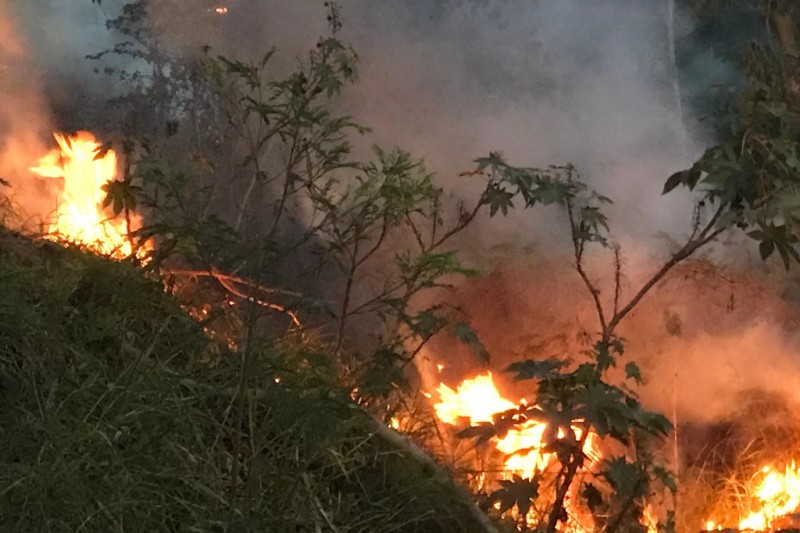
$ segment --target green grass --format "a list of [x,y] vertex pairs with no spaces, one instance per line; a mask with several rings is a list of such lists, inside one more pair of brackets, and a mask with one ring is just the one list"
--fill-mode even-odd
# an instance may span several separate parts
[[457,532],[478,530],[468,512],[448,488],[423,467],[371,433],[365,416],[335,384],[335,370],[323,352],[298,342],[277,346],[267,337],[251,345],[245,366],[241,354],[216,346],[155,280],[147,279],[135,266],[106,260],[73,248],[66,249],[52,243],[35,243],[3,230],[0,238],[0,532],[272,531],[279,532]]

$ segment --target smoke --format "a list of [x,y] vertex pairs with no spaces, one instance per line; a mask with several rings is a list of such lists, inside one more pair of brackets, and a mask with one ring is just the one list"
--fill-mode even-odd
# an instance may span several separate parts
[[[511,163],[529,166],[574,163],[592,187],[617,202],[611,212],[613,233],[623,242],[629,291],[670,251],[670,242],[689,232],[693,202],[688,194],[660,195],[665,177],[690,164],[710,141],[699,133],[697,116],[689,106],[681,112],[675,89],[676,64],[671,34],[680,42],[693,23],[679,12],[672,16],[669,1],[607,0],[580,1],[484,0],[340,1],[343,29],[338,37],[352,44],[361,57],[360,82],[337,103],[373,131],[357,149],[367,155],[370,143],[401,147],[424,159],[445,190],[463,199],[476,198],[481,184],[458,174],[475,167],[472,159],[500,149]],[[775,287],[740,272],[704,271],[704,275],[673,276],[648,298],[624,326],[630,349],[652,381],[642,391],[647,402],[670,413],[675,407],[685,416],[704,420],[723,415],[738,391],[751,387],[779,389],[791,397],[798,384],[784,377],[798,370],[794,357],[799,339],[784,326],[796,312]],[[536,210],[481,224],[469,243],[461,243],[486,270],[511,262],[525,266],[502,268],[482,281],[463,286],[456,298],[495,355],[495,368],[520,357],[561,355],[582,350],[580,333],[597,331],[595,313],[584,290],[565,264],[555,261],[565,242],[564,220],[552,210]],[[113,6],[76,8],[42,0],[26,11],[27,20],[42,20],[45,32],[23,23],[19,12],[0,17],[0,67],[29,73],[3,85],[1,172],[21,190],[32,186],[17,179],[43,150],[51,126],[41,76],[67,73],[86,80],[94,79],[81,58],[114,42],[102,29],[99,12],[109,16]],[[208,10],[211,3],[155,1],[149,14],[165,43],[181,54],[201,54],[205,44],[215,52],[252,60],[276,44],[285,67],[304,55],[320,35],[329,32],[321,0],[219,0],[230,10],[222,17]],[[479,363],[455,343],[441,339],[429,352],[431,357],[449,357],[454,379]],[[704,54],[703,73],[692,71],[693,88],[706,73],[729,73],[730,67]],[[607,283],[611,276],[610,266],[597,262],[594,275]],[[27,44],[11,30],[28,28]],[[755,300],[766,310],[752,311]]]
[[[618,332],[625,342],[625,353],[613,379],[625,379],[621,369],[629,361],[636,361],[646,381],[637,389],[647,407],[677,418],[679,423],[723,421],[742,407],[743,398],[753,391],[766,391],[793,406],[800,404],[800,363],[797,358],[800,340],[796,333],[800,320],[795,297],[788,295],[785,285],[753,272],[720,267],[708,261],[696,261],[680,266],[651,292],[622,324]],[[501,371],[514,361],[564,356],[578,362],[595,341],[598,328],[595,307],[577,273],[556,262],[518,255],[492,274],[460,288],[451,303],[464,310],[492,358],[488,364],[509,398],[530,396],[529,382],[517,383]],[[450,337],[440,336],[425,350],[425,366],[443,362],[446,370],[435,378],[452,384],[483,371],[487,364],[474,354],[471,348]]]
[[45,199],[52,186],[47,182],[32,179],[28,167],[47,151],[46,139],[51,129],[46,105],[42,93],[41,71],[29,56],[29,45],[17,32],[20,22],[20,14],[5,4],[0,7],[0,34],[4,35],[0,43],[0,70],[2,77],[0,84],[0,174],[11,186],[10,190],[0,191],[10,197],[24,223],[29,216],[44,216],[52,207]]

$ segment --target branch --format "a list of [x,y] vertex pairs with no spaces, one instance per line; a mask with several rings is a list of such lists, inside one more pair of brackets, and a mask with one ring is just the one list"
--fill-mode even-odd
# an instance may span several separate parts
[[584,248],[583,247],[584,242],[578,235],[571,198],[568,197],[566,201],[567,212],[568,214],[571,232],[571,237],[573,245],[575,262],[576,269],[591,295],[593,299],[600,323],[601,329],[604,333],[608,329],[602,304],[599,297],[600,292],[591,281],[583,267],[582,260]]
[[294,312],[278,304],[276,304],[248,295],[234,285],[234,283],[238,283],[265,293],[277,293],[299,297],[303,295],[296,292],[262,286],[251,281],[232,275],[223,274],[215,269],[209,271],[201,270],[187,270],[178,269],[174,270],[164,270],[172,275],[181,275],[197,277],[210,277],[214,279],[226,290],[236,296],[270,309],[276,310],[289,316],[293,323],[298,326],[301,326],[301,322]]
[[674,255],[649,279],[623,308],[613,316],[607,327],[603,327],[603,341],[607,342],[611,339],[615,328],[620,322],[641,300],[649,291],[655,285],[676,265],[689,257],[698,249],[712,241],[728,228],[713,228],[726,208],[726,203],[722,203],[708,223],[695,239],[691,239]]
[[482,533],[499,533],[488,518],[473,501],[471,495],[463,488],[454,482],[447,471],[437,463],[427,454],[404,437],[375,419],[369,418],[369,422],[373,433],[398,449],[423,466],[433,474],[434,479],[445,485],[451,486],[459,501],[468,508],[473,517],[480,524]]

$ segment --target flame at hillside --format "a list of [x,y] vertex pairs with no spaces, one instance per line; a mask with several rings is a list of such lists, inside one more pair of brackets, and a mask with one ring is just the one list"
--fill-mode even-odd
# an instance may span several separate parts
[[[515,408],[518,405],[501,396],[494,383],[491,371],[471,379],[467,379],[460,383],[455,390],[442,383],[436,389],[440,399],[434,406],[438,418],[447,424],[456,425],[459,419],[468,419],[471,424],[493,421],[493,415]],[[527,477],[532,477],[536,471],[545,470],[551,463],[554,454],[542,452],[546,424],[534,421],[529,421],[519,427],[511,430],[501,439],[494,439],[495,447],[507,456],[504,466],[506,471],[505,476],[510,477],[514,473]],[[598,457],[594,435],[589,434],[585,451],[590,458],[594,459]],[[581,437],[580,429],[575,428],[577,439]],[[524,449],[527,453],[516,453]],[[521,403],[526,404],[524,398]]]
[[[454,389],[441,382],[436,390],[440,400],[433,405],[437,416],[442,422],[453,425],[465,419],[472,425],[492,421],[494,415],[513,409],[519,405],[503,397],[496,388],[490,371],[470,379],[465,379]],[[519,426],[511,429],[502,438],[492,437],[491,441],[495,448],[505,455],[501,476],[505,479],[511,479],[515,474],[524,478],[533,478],[536,474],[547,470],[556,466],[555,453],[544,452],[547,424],[531,420]],[[579,531],[591,531],[590,518],[567,499],[567,510],[570,516],[570,530]],[[582,468],[586,469],[599,460],[601,455],[596,435],[589,433],[583,449],[590,461]],[[581,438],[580,428],[574,428],[577,439]],[[523,405],[527,402],[523,399],[519,402]],[[565,437],[559,433],[559,438]]]
[[[744,494],[748,504],[748,511],[745,517],[739,520],[737,528],[744,531],[764,531],[796,527],[796,514],[800,506],[800,471],[793,460],[783,471],[767,466],[763,467],[752,479],[749,486],[744,487]],[[735,518],[729,522],[709,520],[705,526],[706,530],[719,530],[735,524]]]
[[130,256],[133,252],[133,246],[128,236],[130,232],[141,226],[141,218],[131,213],[127,220],[113,217],[103,206],[105,195],[102,187],[115,179],[117,171],[117,155],[112,149],[103,150],[102,146],[90,132],[79,132],[73,136],[54,134],[58,147],[40,159],[37,165],[29,170],[44,178],[63,178],[63,188],[59,195],[53,221],[46,230],[51,235],[84,245],[97,252],[119,258]]

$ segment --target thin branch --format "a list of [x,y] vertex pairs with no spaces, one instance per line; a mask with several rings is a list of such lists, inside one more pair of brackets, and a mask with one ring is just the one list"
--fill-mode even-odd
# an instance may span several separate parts
[[569,196],[566,201],[567,212],[569,219],[576,269],[588,290],[592,296],[601,326],[601,331],[605,332],[608,328],[602,304],[599,296],[600,292],[594,285],[589,278],[583,266],[582,259],[583,261],[584,242],[578,234],[578,228],[575,221],[573,205]]
[[610,341],[616,327],[623,318],[635,308],[635,307],[648,292],[655,285],[676,265],[691,256],[696,250],[712,241],[728,228],[719,228],[710,233],[706,233],[713,224],[709,224],[695,241],[688,241],[685,246],[660,268],[640,289],[627,305],[614,315],[608,325],[604,328],[603,341]]
[[267,308],[286,314],[297,327],[302,326],[297,314],[283,306],[248,295],[234,285],[235,282],[257,290],[268,293],[279,293],[298,297],[303,295],[296,292],[266,287],[233,275],[223,274],[213,268],[211,271],[195,270],[166,270],[169,274],[199,277],[210,277],[214,279],[226,290],[236,296],[261,306]]
[[617,314],[619,307],[619,301],[621,296],[622,274],[622,263],[620,246],[618,244],[614,244],[613,248],[614,252],[614,294],[613,315]]

